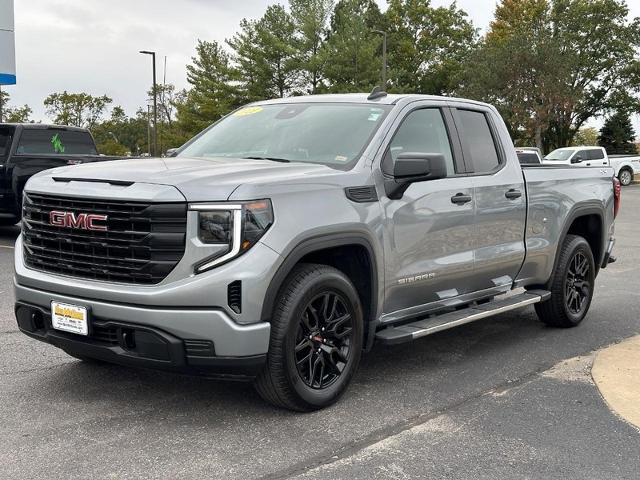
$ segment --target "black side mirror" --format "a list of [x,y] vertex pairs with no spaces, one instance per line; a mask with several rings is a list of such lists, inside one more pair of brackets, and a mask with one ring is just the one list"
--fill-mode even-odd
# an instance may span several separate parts
[[571,159],[571,163],[573,164],[577,163],[581,163],[583,160],[582,156],[578,155],[576,155]]
[[393,168],[393,176],[385,182],[385,188],[387,196],[392,199],[400,199],[410,184],[423,181],[445,178],[447,175],[447,164],[444,155],[437,153],[416,153],[409,152],[402,153],[396,158]]
[[171,148],[166,150],[166,157],[175,157],[178,151],[178,148]]

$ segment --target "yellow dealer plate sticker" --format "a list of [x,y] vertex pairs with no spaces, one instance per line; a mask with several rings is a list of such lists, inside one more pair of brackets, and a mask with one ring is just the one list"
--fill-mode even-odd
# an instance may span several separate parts
[[79,306],[61,303],[51,301],[51,307],[52,325],[54,329],[81,335],[88,335],[88,315],[87,308]]
[[254,107],[249,107],[243,108],[233,113],[233,116],[238,117],[252,115],[260,112],[264,109],[261,107],[258,106]]

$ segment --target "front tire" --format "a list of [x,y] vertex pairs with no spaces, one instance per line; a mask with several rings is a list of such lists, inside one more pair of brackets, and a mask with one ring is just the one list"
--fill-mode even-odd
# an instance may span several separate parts
[[632,172],[628,169],[625,168],[619,172],[619,177],[618,177],[622,186],[627,186],[631,184],[633,180],[633,176]]
[[540,320],[550,326],[564,328],[577,326],[585,317],[589,309],[593,296],[595,276],[595,263],[591,249],[587,241],[583,237],[574,235],[567,235],[562,245],[558,262],[552,278],[551,289],[551,298],[545,302],[536,304],[535,309]]
[[358,293],[350,280],[339,270],[325,265],[301,264],[296,267],[288,277],[278,295],[271,322],[271,339],[265,367],[255,382],[255,388],[264,399],[276,406],[296,411],[311,411],[327,407],[337,401],[346,390],[359,365],[363,343],[363,313]]

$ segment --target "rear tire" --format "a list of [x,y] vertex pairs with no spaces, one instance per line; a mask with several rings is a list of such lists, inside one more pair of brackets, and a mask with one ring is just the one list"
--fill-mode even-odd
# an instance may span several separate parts
[[622,170],[619,173],[618,177],[622,186],[627,186],[631,184],[633,180],[633,173],[628,169],[626,168]]
[[540,320],[550,326],[564,328],[568,328],[576,326],[583,320],[589,309],[593,297],[595,274],[595,263],[591,249],[587,241],[583,237],[574,235],[567,235],[561,247],[558,263],[551,279],[551,298],[545,302],[536,304],[535,309]]
[[310,411],[324,408],[336,402],[346,390],[359,365],[363,343],[363,312],[358,294],[350,279],[334,267],[312,264],[299,264],[291,273],[278,294],[271,322],[271,336],[266,365],[254,384],[256,389],[263,399],[276,406],[296,411]]

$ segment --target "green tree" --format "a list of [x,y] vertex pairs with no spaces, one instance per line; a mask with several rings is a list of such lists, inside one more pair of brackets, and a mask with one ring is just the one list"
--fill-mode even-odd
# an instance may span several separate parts
[[619,110],[607,119],[601,130],[598,139],[598,144],[606,149],[609,154],[637,154],[637,148],[635,142],[635,132],[629,115],[626,111]]
[[51,93],[44,101],[44,105],[48,116],[52,118],[55,123],[65,125],[88,128],[92,128],[101,119],[109,104],[112,104],[112,99],[105,95],[98,97],[85,93],[69,93],[65,91],[61,93]]
[[173,102],[177,111],[177,129],[184,133],[185,137],[196,134],[241,104],[243,100],[238,84],[239,75],[231,63],[229,56],[218,42],[209,42],[199,40],[196,49],[196,56],[192,58],[192,64],[187,66],[187,80],[191,87],[188,92],[181,92],[178,97],[174,97]]
[[455,3],[448,7],[432,7],[430,0],[389,0],[389,7],[386,13],[389,32],[389,50],[390,78],[392,89],[404,92],[441,95],[451,93],[457,85],[464,62],[473,49],[477,40],[476,30],[464,11],[457,8]]
[[290,0],[291,15],[296,31],[296,39],[297,59],[302,85],[306,93],[315,94],[321,89],[325,74],[326,63],[329,59],[325,42],[327,26],[334,4],[333,0]]
[[637,109],[638,100],[636,93],[640,84],[640,64],[635,57],[635,51],[640,45],[640,19],[627,20],[628,8],[623,0],[502,0],[497,6],[495,19],[481,45],[466,68],[463,85],[460,91],[463,95],[489,101],[497,105],[504,117],[514,138],[533,141],[546,151],[571,144],[575,135],[588,120],[614,108]]
[[3,117],[5,116],[5,112],[8,107],[9,95],[8,93],[4,91],[0,91],[0,123],[4,122]]
[[33,112],[31,108],[26,104],[21,107],[10,107],[9,104],[10,97],[8,92],[0,91],[0,110],[1,114],[0,119],[0,123],[4,122],[11,123],[27,123],[31,121],[30,118]]
[[332,16],[327,41],[327,47],[330,60],[326,67],[326,77],[328,81],[328,90],[332,92],[356,92],[369,91],[380,82],[381,74],[381,58],[379,54],[380,39],[372,30],[384,28],[384,19],[375,0],[342,0],[337,3]]
[[573,141],[573,145],[578,146],[590,146],[597,145],[599,140],[599,133],[597,129],[593,127],[582,127],[576,134]]
[[267,98],[282,97],[291,94],[300,83],[300,73],[298,65],[296,45],[296,28],[292,17],[282,5],[276,4],[268,7],[263,17],[256,21],[243,20],[240,25],[241,29],[234,37],[226,42],[234,50],[233,59],[237,66],[243,93],[247,101],[253,101]]
[[8,107],[2,111],[4,111],[3,117],[5,122],[9,123],[25,123],[34,122],[30,119],[33,112],[29,106],[25,104],[21,107],[16,107],[12,108]]

